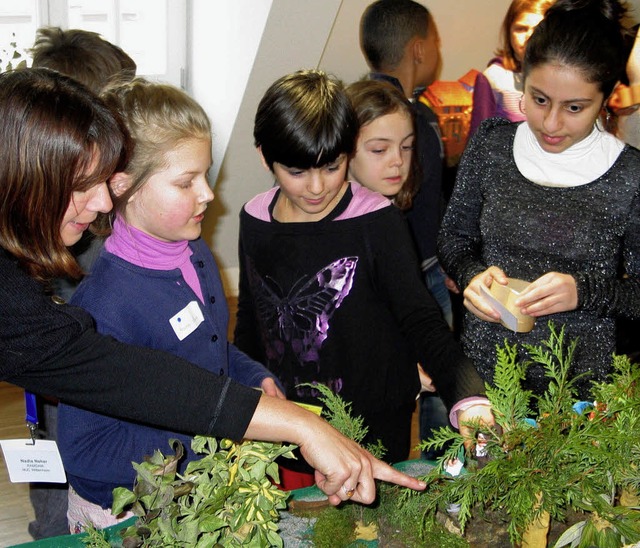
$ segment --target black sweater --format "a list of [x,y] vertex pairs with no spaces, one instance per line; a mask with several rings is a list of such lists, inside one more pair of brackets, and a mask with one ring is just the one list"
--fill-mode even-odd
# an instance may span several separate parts
[[[553,187],[536,184],[526,179],[518,170],[513,155],[513,144],[517,125],[498,119],[489,119],[483,123],[463,155],[455,187],[439,236],[439,256],[444,269],[464,289],[473,277],[492,265],[502,268],[508,276],[533,281],[549,271],[570,274],[577,280],[578,309],[538,318],[531,333],[513,333],[498,323],[485,322],[467,311],[462,336],[463,346],[487,381],[492,381],[496,357],[496,345],[502,345],[506,338],[511,344],[538,344],[549,337],[548,321],[553,320],[558,327],[565,326],[567,340],[579,339],[573,362],[573,374],[591,373],[590,379],[602,381],[609,372],[615,347],[615,318],[640,318],[640,151],[626,146],[609,170],[592,182],[574,187]],[[540,394],[548,384],[542,366],[529,368],[527,388]],[[580,395],[585,398],[590,383],[585,379],[579,385]]]
[[67,403],[104,414],[192,434],[206,434],[239,439],[243,436],[257,405],[259,393],[223,377],[212,374],[179,358],[163,352],[123,344],[95,332],[92,318],[82,309],[65,304],[57,304],[45,292],[42,286],[27,275],[12,256],[4,250],[0,250],[0,270],[2,277],[0,288],[0,378],[38,394],[55,397]]
[[[251,204],[241,212],[240,239],[241,267],[238,315],[234,342],[239,348],[266,365],[281,379],[289,398],[315,403],[313,391],[295,388],[299,383],[317,381],[328,385],[350,402],[356,415],[362,415],[373,431],[377,430],[370,417],[386,414],[390,421],[397,410],[412,407],[419,390],[416,362],[420,362],[433,379],[448,408],[462,398],[482,392],[484,387],[473,366],[454,339],[437,305],[421,281],[419,267],[406,222],[398,209],[391,205],[351,218],[304,223],[278,223],[251,216]],[[254,199],[253,203],[268,203],[270,193]],[[357,198],[371,192],[353,185]],[[350,200],[350,191],[343,200]]]

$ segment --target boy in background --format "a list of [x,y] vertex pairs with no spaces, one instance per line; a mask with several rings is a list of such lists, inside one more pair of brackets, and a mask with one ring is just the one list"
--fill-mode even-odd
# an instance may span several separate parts
[[[135,77],[137,68],[135,61],[119,47],[104,39],[97,33],[79,29],[64,30],[58,27],[44,27],[37,30],[34,46],[31,50],[33,61],[32,66],[52,69],[73,78],[86,86],[96,94],[100,94],[107,84],[114,80],[129,81]],[[88,230],[73,248],[73,252],[80,265],[85,271],[89,270],[101,247],[101,242],[97,241]],[[60,279],[55,281],[54,292],[65,300],[69,301],[79,281]]]
[[[415,111],[416,134],[415,151],[419,168],[419,188],[412,207],[406,214],[416,246],[427,287],[439,305],[446,321],[452,328],[453,324],[452,304],[445,281],[446,277],[439,264],[436,255],[436,241],[443,209],[442,186],[444,151],[436,116],[427,105],[417,100],[417,96],[436,79],[441,66],[440,41],[433,17],[425,6],[412,0],[377,0],[366,8],[360,21],[360,43],[363,54],[371,70],[368,78],[387,81],[402,91],[411,102]],[[432,430],[449,424],[445,406],[437,394],[427,392],[422,395],[420,401],[420,440],[429,439]],[[422,455],[430,459],[435,458],[435,452]]]

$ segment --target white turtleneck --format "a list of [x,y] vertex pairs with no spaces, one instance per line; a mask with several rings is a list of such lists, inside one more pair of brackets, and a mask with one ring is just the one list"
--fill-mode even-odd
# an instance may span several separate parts
[[594,126],[592,131],[587,137],[560,153],[550,153],[543,150],[527,123],[523,121],[516,130],[513,150],[515,163],[522,175],[532,182],[545,186],[566,187],[582,185],[593,181],[608,171],[618,157],[625,145],[622,141],[606,131],[601,131]]

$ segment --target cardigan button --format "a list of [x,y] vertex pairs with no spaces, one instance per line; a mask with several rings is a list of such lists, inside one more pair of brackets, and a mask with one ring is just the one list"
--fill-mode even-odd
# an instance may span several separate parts
[[197,264],[199,268],[203,268],[204,266],[204,262],[200,260],[200,261],[197,262]]
[[218,336],[215,334],[211,337],[211,341],[214,342],[216,342],[218,340]]
[[215,296],[211,296],[210,299],[210,303],[213,304],[217,301],[216,300]]

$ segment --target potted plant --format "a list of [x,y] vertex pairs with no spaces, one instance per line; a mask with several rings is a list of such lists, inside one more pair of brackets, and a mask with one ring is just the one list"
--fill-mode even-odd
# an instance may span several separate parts
[[[529,361],[518,361],[516,347],[507,345],[498,349],[494,384],[486,388],[498,426],[490,429],[480,424],[468,424],[484,438],[483,456],[475,458],[465,454],[465,438],[450,428],[441,428],[431,441],[421,443],[421,448],[447,448],[437,465],[424,477],[429,487],[420,493],[381,484],[378,508],[346,507],[340,512],[360,514],[361,522],[375,521],[384,527],[395,528],[404,536],[401,546],[495,546],[514,545],[544,547],[551,540],[556,547],[619,547],[640,541],[640,513],[636,503],[640,480],[640,369],[624,356],[613,357],[613,370],[607,382],[593,383],[590,402],[576,402],[575,378],[570,378],[570,365],[577,341],[566,342],[563,328],[559,332],[551,323],[549,340],[539,346],[527,346]],[[542,363],[549,379],[548,390],[538,398],[521,386],[530,362]],[[339,520],[334,509],[318,521],[320,528],[332,529]],[[466,460],[464,472],[454,477],[447,471],[455,460]],[[457,540],[443,530],[440,524],[457,536]],[[483,529],[487,530],[481,540],[476,540]]]

